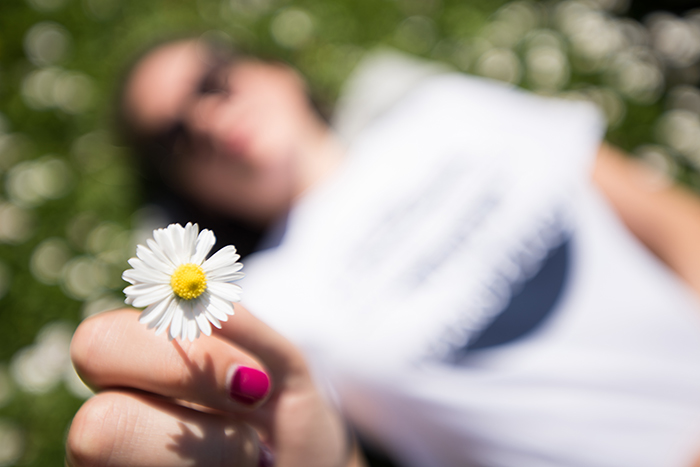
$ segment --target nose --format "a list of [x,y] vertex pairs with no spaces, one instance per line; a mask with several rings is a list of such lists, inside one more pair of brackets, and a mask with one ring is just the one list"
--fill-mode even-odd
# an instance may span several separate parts
[[245,105],[228,94],[218,93],[201,97],[193,106],[187,117],[187,124],[196,138],[207,142],[218,153],[231,157],[243,157],[248,149],[250,140],[249,136],[250,132],[246,130],[245,117],[246,112]]
[[220,117],[224,96],[213,94],[208,94],[194,99],[190,106],[186,109],[184,119],[189,130],[195,135],[199,137],[209,137],[214,136],[216,127],[220,125]]

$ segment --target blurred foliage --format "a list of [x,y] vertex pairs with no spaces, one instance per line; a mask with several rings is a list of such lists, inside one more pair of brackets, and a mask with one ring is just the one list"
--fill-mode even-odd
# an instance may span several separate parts
[[[497,0],[207,0],[1,0],[0,7],[0,316],[0,417],[0,465],[54,466],[63,463],[63,437],[85,393],[71,380],[70,370],[42,369],[40,359],[18,357],[46,345],[39,332],[56,321],[73,328],[84,316],[114,306],[122,299],[120,275],[133,251],[141,194],[130,153],[115,143],[110,131],[112,99],[125,66],[139,50],[164,38],[208,34],[230,42],[242,51],[289,62],[300,69],[321,102],[332,105],[344,80],[366,51],[382,44],[446,63],[462,71],[493,74],[540,93],[609,102],[618,115],[609,128],[608,139],[630,151],[652,143],[677,178],[700,187],[692,157],[657,134],[658,120],[669,108],[664,97],[672,86],[698,84],[684,69],[680,80],[671,76],[662,56],[648,59],[667,78],[651,97],[632,98],[610,84],[609,73],[625,44],[604,56],[602,66],[577,65],[575,36],[557,30],[555,11],[560,2],[535,3],[512,2],[495,14],[507,1]],[[560,43],[566,74],[557,84],[545,86],[528,78],[531,31],[545,31],[548,43]],[[615,28],[623,16],[614,2],[589,2],[581,4]],[[508,39],[499,28],[526,24],[518,37]],[[63,352],[54,365],[66,365],[67,343],[60,338],[56,348]],[[507,64],[506,68],[489,68],[488,53]],[[517,22],[533,13],[532,24]],[[22,374],[37,370],[34,381]]]

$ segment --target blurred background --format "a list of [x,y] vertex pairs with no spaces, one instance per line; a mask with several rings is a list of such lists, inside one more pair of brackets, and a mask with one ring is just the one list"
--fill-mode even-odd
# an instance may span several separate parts
[[75,375],[67,355],[71,334],[82,318],[123,304],[121,274],[138,241],[150,234],[153,212],[143,204],[143,189],[132,157],[111,134],[111,104],[124,64],[139,50],[159,38],[182,34],[209,35],[255,53],[288,61],[305,73],[320,105],[331,109],[343,82],[366,51],[383,45],[447,64],[456,69],[505,81],[543,94],[594,101],[604,112],[608,122],[608,139],[695,190],[700,190],[700,11],[695,0],[636,1],[616,0],[515,1],[483,0],[1,0],[0,17],[0,467],[63,465],[63,440],[73,414],[90,392]]

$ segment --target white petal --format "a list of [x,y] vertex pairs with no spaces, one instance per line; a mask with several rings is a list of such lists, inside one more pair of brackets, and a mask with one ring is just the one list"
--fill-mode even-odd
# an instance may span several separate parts
[[124,281],[128,282],[133,285],[137,283],[137,281],[129,278],[129,277],[124,274],[128,271],[124,271],[124,272],[121,277]]
[[197,239],[196,244],[195,251],[191,259],[191,262],[200,266],[204,260],[211,249],[214,245],[216,241],[214,234],[210,230],[204,229],[199,235]]
[[195,310],[195,317],[196,323],[203,334],[210,336],[212,331],[211,326],[207,318],[204,313],[204,309],[203,308],[199,310]]
[[228,320],[228,316],[232,316],[234,313],[234,308],[232,303],[221,298],[214,296],[210,295],[209,300],[210,304],[208,308],[209,310],[215,317],[224,322]]
[[174,313],[172,319],[170,326],[169,333],[172,338],[178,337],[181,333],[183,325],[183,314],[182,301],[177,301],[177,305]]
[[234,265],[240,256],[235,253],[236,251],[235,247],[229,245],[219,250],[202,264],[202,267],[205,273],[213,272],[220,268],[230,267]]
[[240,300],[240,294],[242,290],[240,286],[234,284],[219,282],[210,282],[207,284],[207,288],[211,294],[221,298],[229,301],[236,302]]
[[211,312],[211,308],[209,308],[204,311],[205,315],[211,324],[217,328],[221,330],[222,326],[220,322],[217,318],[213,316]]
[[132,266],[132,268],[137,269],[143,269],[148,267],[145,262],[140,259],[137,257],[133,257],[128,260],[127,259],[128,264]]
[[[157,262],[162,265],[158,268],[154,268],[136,256],[127,260],[134,270],[141,272],[152,274],[155,276],[153,280],[157,280],[155,277],[165,277],[169,278],[171,273],[174,268],[170,265],[170,266],[165,265],[159,261]],[[136,280],[138,282],[150,282],[151,280]],[[129,280],[131,276],[127,275],[123,280]],[[143,250],[147,251],[151,254],[149,249],[148,251],[144,246]]]
[[181,250],[184,245],[183,239],[184,239],[185,228],[181,225],[177,223],[173,223],[175,224],[170,224],[167,228],[167,230],[170,234],[174,244],[177,248]]
[[239,255],[235,254],[229,259],[234,260],[226,265],[222,267],[216,268],[211,269],[211,272],[215,273],[219,273],[223,270],[225,272],[236,272],[242,270],[243,264],[239,262],[235,262],[241,257]]
[[216,275],[212,274],[207,276],[207,281],[220,282],[233,282],[242,279],[246,275],[241,272],[233,272],[229,273]]
[[154,231],[154,239],[163,252],[174,265],[179,265],[183,263],[177,250],[175,240],[171,232],[177,232],[169,228],[168,230],[162,229]]
[[180,338],[183,341],[187,340],[188,338],[189,325],[190,321],[187,317],[183,317],[182,327],[181,331]]
[[166,298],[173,293],[170,285],[156,284],[137,284],[125,288],[124,291],[126,295],[134,298],[132,304],[136,307],[144,307]]
[[177,308],[177,300],[171,298],[168,308],[164,314],[156,324],[157,328],[155,334],[158,335],[162,334],[168,327],[171,322],[175,312]]
[[171,276],[160,271],[149,268],[148,269],[142,268],[144,269],[130,269],[125,271],[122,275],[122,279],[133,284],[137,283],[158,284],[170,284]]
[[187,257],[187,262],[193,262],[192,257],[195,252],[195,245],[197,240],[198,234],[198,224],[193,224],[189,222],[185,225],[183,244],[183,250]]
[[[148,247],[153,254],[156,258],[161,263],[166,265],[173,270],[176,266],[172,261],[166,254],[162,247],[153,239],[147,239],[147,243]],[[155,236],[155,231],[154,232],[154,238]]]
[[228,318],[227,312],[228,307],[232,308],[232,304],[229,302],[218,298],[213,296],[207,292],[202,296],[203,298],[202,302],[205,306],[205,308],[209,314],[213,316],[219,320],[226,321]]
[[215,278],[222,275],[239,272],[242,268],[243,264],[239,262],[233,262],[231,264],[216,268],[213,268],[205,271],[209,277]]
[[[138,245],[136,252],[138,258],[149,267],[155,270],[158,270],[170,274],[174,268],[174,264],[163,255],[159,255],[154,251],[142,245]],[[130,262],[135,269],[137,267]]]
[[181,307],[183,310],[183,321],[181,333],[181,338],[183,341],[189,338],[191,322],[196,326],[194,318],[193,305],[193,300],[181,301]]
[[197,338],[198,338],[200,334],[199,329],[195,320],[196,319],[192,319],[188,321],[187,326],[187,336],[189,341],[192,342]]
[[171,224],[166,228],[175,249],[175,253],[177,256],[179,264],[188,263],[191,256],[185,241],[186,235],[186,229],[179,224]]
[[149,328],[155,327],[157,321],[163,314],[167,309],[172,299],[171,297],[165,299],[146,308],[141,314],[139,318],[139,322],[149,325]]
[[172,224],[168,227],[173,233],[174,244],[176,245],[176,251],[180,259],[181,263],[188,263],[191,256],[190,252],[186,243],[186,229],[179,224]]
[[170,224],[164,229],[164,233],[167,237],[175,249],[179,249],[181,246],[180,236],[180,232],[184,228],[179,224]]

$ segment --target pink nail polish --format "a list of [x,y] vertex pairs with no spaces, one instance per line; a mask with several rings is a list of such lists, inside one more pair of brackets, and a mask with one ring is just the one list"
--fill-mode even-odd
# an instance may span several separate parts
[[230,392],[230,397],[239,402],[248,405],[254,404],[264,398],[270,387],[270,381],[267,375],[263,372],[253,368],[242,366],[238,366],[234,371],[231,379]]

